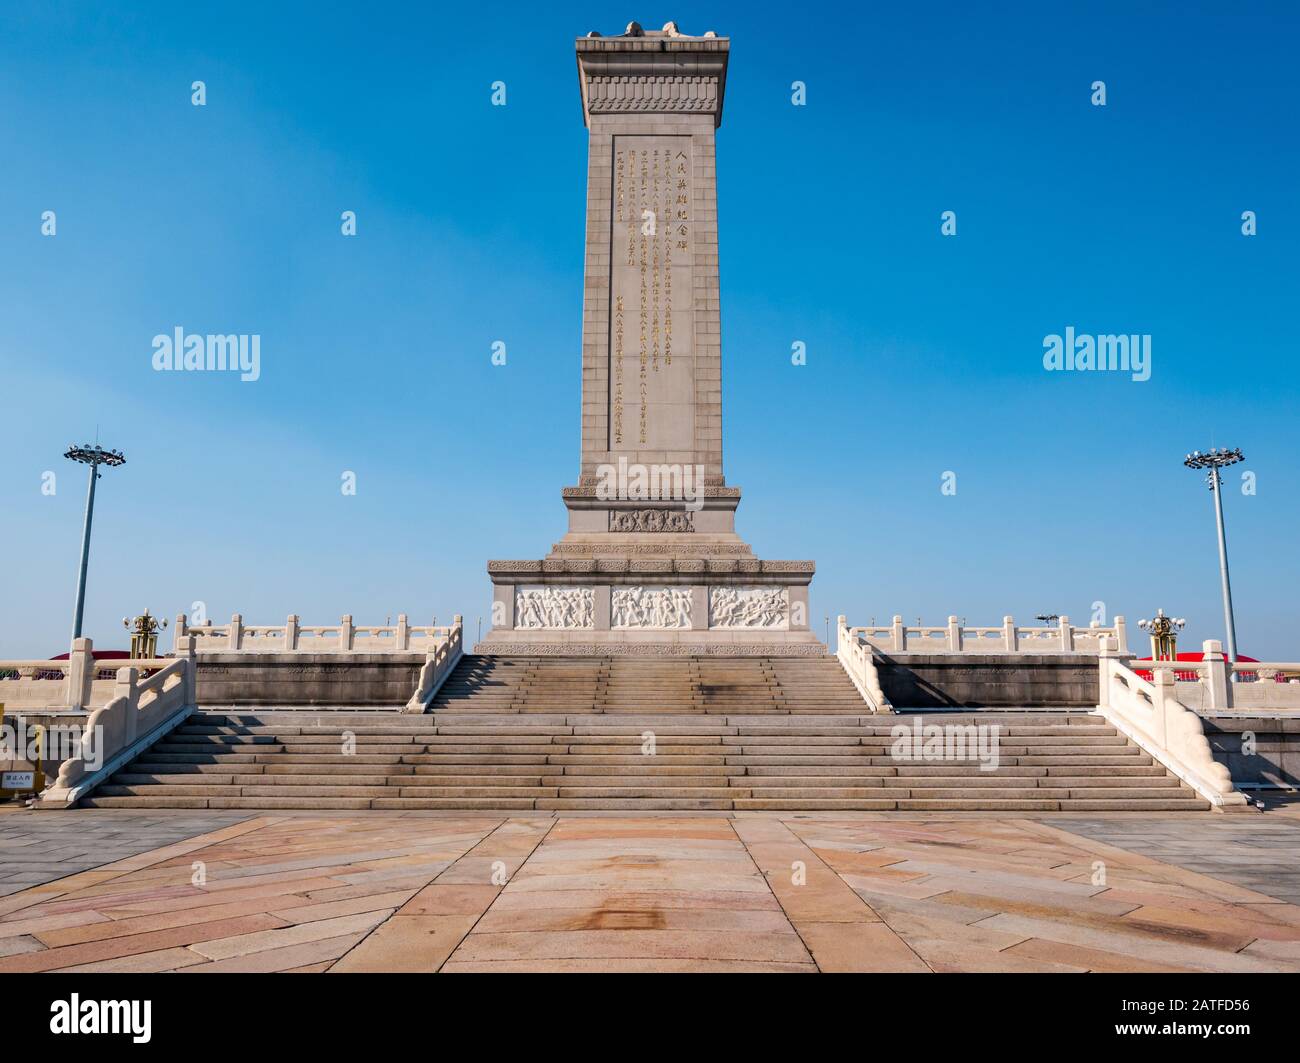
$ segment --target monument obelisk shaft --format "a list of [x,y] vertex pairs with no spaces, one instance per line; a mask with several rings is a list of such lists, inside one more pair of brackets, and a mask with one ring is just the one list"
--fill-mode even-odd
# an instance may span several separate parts
[[582,38],[577,45],[584,118],[589,129],[588,201],[583,333],[582,480],[594,483],[598,466],[626,457],[629,462],[701,464],[710,486],[722,485],[721,362],[715,136],[721,118],[729,42],[722,38],[643,37]]
[[[579,483],[563,492],[570,514],[569,533],[556,549],[557,554],[579,555],[648,553],[670,553],[682,546],[714,556],[752,556],[734,531],[734,514],[741,492],[726,486],[722,465],[721,342],[715,142],[722,114],[729,46],[727,38],[682,36],[673,26],[645,33],[633,24],[622,37],[582,37],[576,44],[583,118],[590,132],[582,353],[582,444]],[[697,504],[686,509],[672,493],[619,489],[611,506],[607,480],[627,468],[665,472],[689,486]],[[690,535],[690,540],[639,543],[608,539],[607,533]]]
[[812,562],[758,560],[734,528],[740,489],[726,485],[722,463],[721,338],[715,145],[722,114],[730,41],[717,35],[685,36],[671,22],[661,31],[644,31],[634,23],[620,36],[589,35],[575,42],[582,108],[589,135],[582,341],[581,456],[578,483],[561,492],[569,517],[567,532],[542,561],[491,561],[488,570],[495,586],[493,629],[481,648],[502,653],[740,654],[825,652],[807,625],[807,588],[814,569]]

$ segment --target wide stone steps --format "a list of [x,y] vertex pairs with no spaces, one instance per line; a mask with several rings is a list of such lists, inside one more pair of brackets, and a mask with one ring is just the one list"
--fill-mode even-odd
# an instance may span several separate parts
[[611,658],[513,658],[466,655],[441,688],[430,707],[437,714],[448,711],[526,715],[557,712],[686,714],[707,715],[731,711],[776,715],[862,712],[863,700],[835,658],[786,659],[776,658],[689,658],[658,661]]
[[[614,716],[584,711],[542,714],[441,711],[426,715],[294,711],[199,713],[117,773],[82,803],[92,807],[500,811],[645,811],[838,810],[940,812],[986,811],[1152,811],[1205,809],[1206,803],[1096,716],[1079,713],[1017,712],[874,716],[858,707],[829,717],[803,712],[776,717],[753,713],[693,716],[644,713]],[[893,728],[915,723],[957,726],[999,725],[997,769],[987,771],[976,759],[908,760],[893,757]],[[642,751],[646,731],[654,735],[654,755]]]
[[263,797],[437,799],[480,798],[561,799],[711,799],[725,801],[752,799],[810,801],[854,799],[896,803],[920,799],[966,801],[1052,802],[1094,800],[1104,804],[1118,800],[1161,801],[1180,798],[1178,794],[1154,794],[1145,790],[1108,790],[1102,795],[1089,788],[982,789],[974,796],[965,787],[905,789],[847,785],[829,787],[655,786],[620,785],[592,786],[463,787],[433,786],[320,786],[292,789],[281,786],[106,785],[100,788],[99,798],[155,796],[174,797],[259,798]]

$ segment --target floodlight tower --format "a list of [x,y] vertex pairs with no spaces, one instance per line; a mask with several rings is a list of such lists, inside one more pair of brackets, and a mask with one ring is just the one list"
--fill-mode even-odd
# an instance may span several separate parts
[[1207,483],[1214,497],[1220,566],[1229,662],[1237,661],[1237,650],[1227,554],[1221,490],[1222,479],[1220,468],[1245,460],[1240,448],[1212,448],[1206,453],[1195,451],[1186,456],[1184,463],[1189,469],[1208,470]]
[[72,636],[73,640],[81,638],[89,551],[96,483],[99,476],[98,466],[116,467],[125,463],[125,457],[120,451],[105,449],[97,443],[70,447],[64,457],[90,466],[89,482],[84,522],[76,604]]

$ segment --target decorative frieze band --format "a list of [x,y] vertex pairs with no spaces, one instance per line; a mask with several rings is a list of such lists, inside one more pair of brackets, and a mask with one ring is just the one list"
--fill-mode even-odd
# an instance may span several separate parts
[[[595,503],[606,503],[609,496],[603,492],[608,481],[605,475],[583,472],[580,485],[561,488],[561,496],[567,500],[586,500]],[[702,479],[703,487],[702,496],[704,500],[723,499],[740,499],[741,489],[737,487],[729,487],[724,484],[721,476],[713,474],[705,474]]]
[[689,559],[665,557],[661,559],[552,557],[544,560],[493,560],[488,562],[488,572],[494,582],[529,581],[542,577],[591,577],[641,573],[674,574],[705,574],[712,577],[738,576],[762,580],[780,576],[782,583],[807,584],[815,573],[815,563],[810,561],[761,560],[754,558],[728,558],[698,557]]
[[697,113],[712,114],[718,112],[718,78],[695,76],[656,76],[624,76],[590,77],[587,83],[587,106],[589,114],[622,113]]
[[609,516],[609,531],[614,532],[627,532],[631,533],[646,532],[694,532],[694,513],[688,510],[677,510],[657,508],[644,508],[632,510],[611,510]]
[[[745,543],[695,543],[690,548],[696,560],[692,562],[679,562],[676,571],[691,571],[681,567],[682,563],[703,565],[703,559],[714,558],[752,559],[752,551]],[[619,544],[619,554],[638,557],[655,557],[674,558],[682,552],[682,546],[673,540],[668,542],[643,542]],[[591,559],[609,552],[609,547],[592,543],[568,543],[560,542],[553,547],[553,554],[569,563],[582,562],[591,563]]]
[[744,643],[707,641],[655,642],[634,641],[625,643],[605,641],[578,642],[569,640],[552,642],[492,640],[475,647],[475,653],[537,657],[573,657],[577,656],[631,658],[731,657],[820,657],[826,654],[826,647],[814,638],[809,641]]

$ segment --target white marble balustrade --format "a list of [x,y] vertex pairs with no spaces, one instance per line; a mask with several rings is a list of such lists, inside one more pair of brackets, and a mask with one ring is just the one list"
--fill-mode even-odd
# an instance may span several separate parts
[[1127,663],[1128,668],[1145,677],[1168,676],[1177,700],[1186,707],[1205,714],[1225,712],[1300,712],[1300,662],[1228,662],[1219,640],[1206,640],[1203,644],[1202,661],[1164,661],[1132,660]]
[[1011,616],[1004,617],[1001,626],[964,626],[956,616],[950,616],[944,626],[905,625],[901,616],[895,615],[890,625],[855,626],[846,629],[851,635],[886,653],[1075,653],[1098,654],[1104,638],[1115,639],[1122,652],[1127,652],[1126,625],[1123,616],[1117,616],[1113,625],[1105,626],[1095,623],[1085,627],[1074,626],[1065,615],[1053,626],[1019,626]]
[[246,625],[241,614],[234,614],[229,624],[189,624],[185,616],[178,616],[174,630],[177,641],[194,635],[198,652],[248,652],[281,653],[285,652],[334,653],[430,652],[443,642],[450,640],[461,625],[461,616],[455,617],[451,625],[410,625],[406,614],[400,614],[395,625],[355,625],[350,614],[342,616],[339,623],[327,625],[302,625],[297,614],[291,614],[283,625]]

